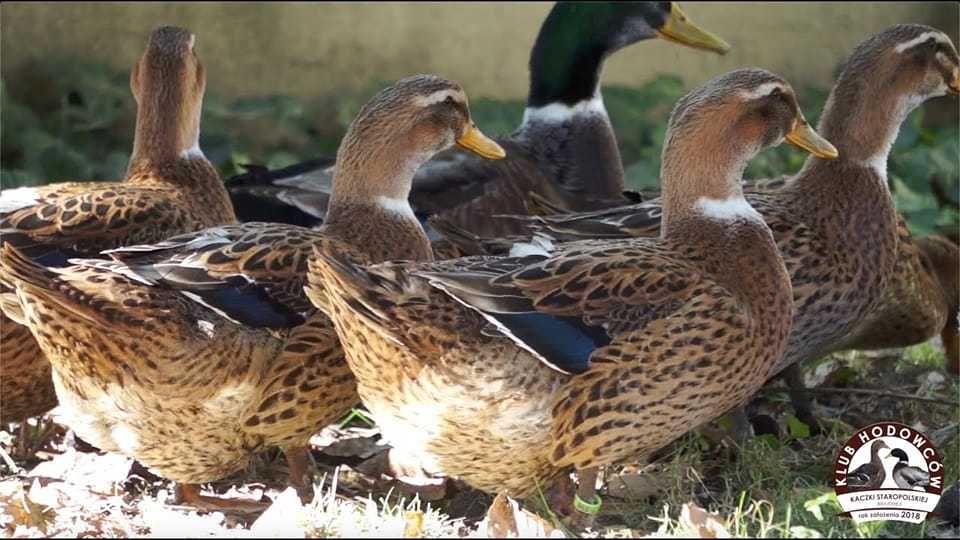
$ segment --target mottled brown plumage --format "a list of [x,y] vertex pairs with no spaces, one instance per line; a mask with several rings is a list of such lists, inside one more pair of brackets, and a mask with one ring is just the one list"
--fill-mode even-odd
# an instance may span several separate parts
[[0,423],[19,422],[27,418],[43,414],[55,406],[57,402],[51,379],[51,368],[28,328],[2,316],[0,322],[0,394]]
[[749,397],[766,379],[785,346],[792,314],[789,280],[769,230],[743,200],[738,183],[747,161],[761,149],[802,131],[824,151],[830,147],[804,126],[790,85],[766,71],[742,69],[715,79],[682,100],[673,111],[664,153],[664,190],[672,195],[669,222],[661,239],[595,240],[565,244],[552,250],[533,247],[524,257],[478,257],[422,264],[384,264],[362,268],[327,247],[310,260],[308,295],[333,318],[363,399],[390,444],[422,459],[424,470],[456,476],[483,490],[526,497],[572,466],[586,473],[619,461],[639,458]]
[[890,281],[882,294],[880,303],[874,311],[862,321],[838,350],[865,350],[908,346],[924,342],[937,335],[941,335],[946,353],[948,369],[955,372],[958,354],[956,337],[957,331],[957,308],[960,301],[960,252],[956,244],[941,236],[912,237],[902,216],[898,216],[898,236],[897,259]]
[[[776,371],[848,347],[851,332],[876,332],[859,326],[878,309],[899,310],[890,300],[904,305],[903,295],[912,294],[917,306],[907,318],[940,320],[940,302],[930,299],[936,289],[931,278],[916,274],[917,253],[908,241],[898,248],[897,238],[909,234],[899,221],[887,186],[886,159],[903,119],[911,110],[929,98],[960,90],[957,52],[946,34],[923,25],[897,25],[881,32],[859,45],[848,61],[831,94],[820,121],[819,130],[839,147],[840,159],[830,162],[811,157],[800,172],[778,188],[746,193],[746,197],[770,226],[791,276],[797,314],[787,351]],[[560,241],[587,237],[615,238],[659,235],[662,203],[659,199],[637,205],[585,213],[530,218],[533,228]],[[811,421],[810,403],[798,395],[795,400],[800,415]],[[915,293],[916,280],[924,281],[919,298]],[[932,311],[923,306],[928,300],[936,305]],[[888,320],[872,319],[874,324],[886,325]]]
[[[124,183],[96,182],[66,182],[39,187],[4,190],[0,196],[0,226],[4,243],[14,245],[34,257],[44,257],[47,264],[60,264],[69,256],[94,255],[103,250],[139,242],[159,241],[168,236],[236,220],[229,197],[215,169],[197,147],[205,74],[193,50],[195,38],[188,30],[172,27],[160,27],[151,34],[147,48],[131,72],[131,88],[138,105],[134,145]],[[30,334],[5,316],[0,316],[4,351],[0,374],[4,384],[0,399],[4,421],[18,421],[47,411],[56,401],[48,363]]]
[[[255,451],[271,446],[285,447],[293,469],[299,452],[313,433],[341,415],[356,402],[355,385],[329,320],[313,308],[303,294],[306,257],[318,239],[335,239],[362,260],[379,261],[388,258],[430,259],[428,239],[405,201],[413,174],[421,162],[454,142],[493,157],[502,151],[473,126],[462,88],[450,81],[427,75],[407,78],[380,92],[360,112],[341,144],[329,220],[321,230],[265,223],[220,226],[178,236],[156,244],[131,246],[110,251],[113,260],[75,259],[66,268],[44,269],[7,244],[3,249],[0,281],[14,285],[19,307],[54,367],[54,376],[68,426],[98,447],[132,456],[157,473],[188,485],[217,479],[243,467]],[[183,493],[191,501],[197,494],[192,487]]]

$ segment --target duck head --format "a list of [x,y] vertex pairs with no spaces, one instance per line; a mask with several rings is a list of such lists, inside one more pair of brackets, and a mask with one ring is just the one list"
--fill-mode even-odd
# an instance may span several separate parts
[[415,170],[436,153],[456,145],[490,159],[502,159],[506,154],[502,148],[478,129],[471,118],[466,94],[458,83],[431,75],[418,75],[401,80],[379,92],[362,108],[345,135],[338,150],[331,204],[344,198],[365,199],[380,197],[406,202]]
[[[882,440],[876,440],[871,447],[871,454],[872,458],[884,458],[891,455],[892,451],[890,447]],[[880,455],[882,451],[883,455]]]
[[[723,54],[727,53],[731,47],[722,38],[698,26],[691,21],[676,2],[630,2],[594,3],[579,3],[576,8],[567,8],[578,11],[578,16],[587,16],[590,22],[588,27],[592,34],[601,38],[608,54],[644,39],[659,38],[691,47]],[[558,11],[561,5],[569,6],[571,4],[558,4]]]
[[680,99],[671,113],[662,156],[662,169],[664,208],[664,235],[668,229],[668,216],[692,212],[703,213],[705,201],[712,207],[741,208],[752,213],[743,198],[740,185],[743,172],[749,160],[762,150],[785,141],[817,156],[829,159],[838,157],[836,148],[810,127],[800,109],[793,88],[784,79],[764,69],[750,68],[736,70],[717,77]]
[[889,456],[897,458],[898,462],[909,463],[909,459],[905,451],[899,448],[894,448],[889,454]]
[[960,90],[960,60],[955,46],[946,34],[929,26],[913,24],[904,24],[891,27],[876,34],[859,45],[848,59],[828,100],[819,127],[820,132],[838,145],[843,159],[869,163],[886,171],[886,159],[902,122],[911,111],[928,99],[947,94],[957,95]]
[[590,99],[596,94],[602,62],[609,55],[634,43],[648,39],[659,38],[696,48],[724,54],[731,48],[723,39],[695,25],[675,2],[558,2],[549,13],[539,32],[530,57],[531,86],[528,101],[528,107],[540,107],[552,103],[571,105]]
[[204,69],[194,51],[196,37],[189,30],[170,26],[156,28],[151,34],[145,51],[131,71],[130,86],[137,104],[137,123],[134,144],[134,158],[140,157],[158,161],[201,155],[198,142],[201,111],[206,79]]

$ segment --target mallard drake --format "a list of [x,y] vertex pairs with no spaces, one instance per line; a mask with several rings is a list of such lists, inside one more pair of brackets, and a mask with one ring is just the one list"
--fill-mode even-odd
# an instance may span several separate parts
[[[819,123],[819,130],[840,148],[840,160],[824,160],[813,157],[781,188],[748,193],[745,198],[761,213],[774,234],[792,279],[796,316],[787,351],[774,373],[842,348],[850,333],[882,303],[900,254],[897,247],[898,218],[887,186],[886,165],[888,156],[901,124],[909,112],[930,98],[960,91],[957,51],[949,38],[942,32],[924,25],[897,25],[880,32],[860,44],[848,60],[831,93]],[[660,235],[661,198],[640,204],[585,213],[525,218],[533,227],[557,240],[654,236]],[[810,397],[799,389],[792,394],[799,419],[816,427]],[[789,368],[786,374],[795,389],[803,388],[797,368]]]
[[[308,296],[334,320],[362,398],[390,444],[422,458],[424,471],[455,476],[480,489],[524,498],[571,466],[581,471],[581,490],[593,484],[587,478],[598,467],[650,452],[745,399],[764,381],[785,343],[792,314],[788,277],[768,229],[740,195],[739,178],[747,161],[761,149],[786,139],[826,156],[836,151],[805,124],[790,86],[779,77],[757,68],[721,75],[680,100],[672,113],[663,158],[668,217],[662,238],[580,242],[519,257],[477,257],[429,263],[397,263],[360,267],[329,242],[310,259]],[[717,159],[691,159],[705,152]]]
[[[203,155],[198,144],[201,109],[206,80],[204,69],[194,51],[195,36],[186,29],[162,26],[151,33],[147,47],[131,72],[130,86],[137,103],[137,117],[133,150],[124,182],[67,182],[38,187],[10,189],[0,191],[0,225],[4,241],[49,264],[63,263],[69,256],[92,255],[102,250],[137,242],[160,240],[171,235],[236,221],[228,194],[212,164]],[[4,316],[0,320],[3,353],[0,396],[2,422],[17,421],[46,412],[57,403],[48,364],[29,332]]]
[[[552,200],[562,196],[563,200],[613,199],[625,205],[623,171],[615,136],[600,94],[600,72],[605,59],[618,50],[637,42],[655,37],[724,54],[730,47],[720,38],[693,25],[676,2],[559,2],[553,7],[541,27],[530,55],[530,89],[522,123],[512,135],[497,140],[506,150],[509,158],[493,163],[459,151],[448,152],[427,163],[416,175],[410,202],[419,216],[442,215],[471,232],[488,236],[506,234],[513,230],[513,222],[493,219],[493,214],[525,212],[522,195],[532,190]],[[249,213],[262,217],[264,205],[287,204],[285,213],[276,215],[275,220],[287,221],[289,215],[302,222],[301,210],[322,219],[324,212],[324,192],[329,192],[330,161],[317,160],[318,172],[304,175],[301,166],[276,175],[257,171],[239,177],[231,189],[243,219],[250,198],[268,189],[272,194],[268,203],[256,202]],[[587,209],[576,205],[569,210]]]
[[[871,457],[870,461],[861,465],[855,469],[847,472],[847,484],[851,489],[862,490],[868,490],[879,489],[886,478],[886,472],[883,462],[883,458],[890,454],[890,447],[882,440],[878,439],[871,443],[870,452]],[[881,457],[880,452],[886,449],[885,456]]]
[[909,465],[909,459],[905,451],[899,448],[895,448],[888,455],[897,458],[898,462],[893,466],[892,477],[897,486],[902,489],[923,490],[930,483],[929,472],[919,467]]
[[27,323],[51,361],[65,422],[86,440],[103,449],[132,456],[156,473],[178,482],[182,498],[201,507],[249,509],[249,504],[199,496],[196,484],[215,480],[244,467],[252,453],[273,445],[286,449],[293,483],[302,487],[308,437],[357,403],[355,385],[329,320],[315,312],[303,292],[307,257],[317,239],[336,238],[356,257],[373,262],[389,259],[431,260],[429,241],[406,200],[415,169],[433,154],[456,143],[492,158],[503,158],[503,151],[472,124],[464,91],[452,81],[425,75],[404,79],[380,92],[360,112],[341,143],[328,219],[319,231],[289,225],[262,223],[221,226],[175,237],[154,245],[131,246],[109,251],[115,260],[75,259],[66,268],[45,268],[5,244],[0,263],[0,280],[16,289],[17,317]]

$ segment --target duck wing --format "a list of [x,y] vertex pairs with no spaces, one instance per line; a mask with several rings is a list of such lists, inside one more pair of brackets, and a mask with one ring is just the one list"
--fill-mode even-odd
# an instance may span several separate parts
[[234,320],[250,326],[283,328],[300,324],[313,308],[303,291],[307,259],[311,252],[313,242],[321,235],[316,231],[298,226],[269,223],[253,222],[212,228],[178,236],[153,244],[128,246],[104,252],[114,259],[123,263],[134,273],[151,282],[175,289]]
[[917,467],[905,465],[901,463],[895,467],[893,476],[896,483],[899,487],[906,489],[912,489],[916,487],[925,487],[929,485],[930,480],[929,473]]
[[883,473],[883,468],[871,463],[866,463],[847,473],[847,482],[850,487],[867,487],[872,485],[876,482],[878,475]]

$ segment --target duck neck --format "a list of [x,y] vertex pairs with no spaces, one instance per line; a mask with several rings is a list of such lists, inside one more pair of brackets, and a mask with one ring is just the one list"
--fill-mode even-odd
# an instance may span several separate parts
[[546,19],[536,40],[530,59],[530,88],[522,123],[515,136],[523,139],[540,162],[554,164],[550,175],[562,186],[572,192],[602,198],[618,198],[624,189],[624,174],[614,132],[602,99],[599,82],[603,62],[612,50],[599,34],[589,28],[571,5],[558,5]]
[[[748,159],[758,151],[739,137],[715,137],[703,130],[703,138],[687,135],[669,143],[662,159],[663,202],[661,228],[661,242],[674,247],[697,262],[701,269],[720,285],[740,296],[761,326],[771,331],[785,324],[785,318],[792,316],[790,280],[772,233],[762,217],[744,198],[740,184]],[[722,136],[722,130],[717,126],[715,133]]]
[[887,160],[902,124],[907,117],[923,100],[916,96],[882,90],[893,83],[845,73],[835,86],[828,99],[817,130],[835,145],[839,152],[839,159],[825,160],[809,156],[797,180],[803,188],[817,187],[816,182],[829,176],[803,173],[851,167],[870,169],[879,182],[877,186],[886,191],[887,169]]
[[[900,93],[881,90],[892,84],[869,76],[851,76],[845,73],[830,94],[817,130],[838,148],[839,158],[829,161],[810,156],[801,170],[784,191],[792,208],[810,224],[817,224],[820,229],[829,232],[830,241],[849,254],[855,254],[862,267],[868,267],[879,288],[896,261],[896,210],[888,187],[887,159],[902,123],[908,115],[921,101]],[[861,287],[873,286],[873,282],[865,283]],[[872,242],[864,242],[862,238],[872,238]]]
[[[661,236],[665,238],[687,233],[690,223],[697,227],[728,224],[733,221],[742,220],[763,224],[762,218],[744,199],[741,187],[741,179],[748,162],[748,157],[756,154],[756,149],[748,148],[740,138],[726,136],[722,133],[711,134],[701,131],[698,136],[683,136],[668,142],[663,154],[661,171],[663,208]],[[705,129],[723,130],[723,126],[706,126]]]
[[159,86],[158,91],[146,93],[138,99],[136,126],[133,147],[128,172],[154,167],[169,166],[184,160],[206,159],[199,147],[200,121],[202,105],[202,96],[195,104],[183,96],[182,82],[173,83],[169,80]]
[[[408,202],[414,174],[419,167],[433,155],[428,152],[405,151],[392,148],[366,148],[362,151],[346,151],[342,148],[338,155],[333,180],[333,188],[322,231],[339,239],[367,255],[371,262],[402,259],[409,260],[431,260],[432,252],[428,237]],[[349,150],[359,150],[359,145],[350,145]]]
[[199,145],[199,131],[201,103],[189,104],[177,97],[178,93],[174,88],[172,92],[161,92],[153,96],[146,96],[139,100],[133,149],[125,177],[127,183],[139,185],[154,185],[171,186],[184,193],[186,200],[199,210],[198,214],[207,227],[236,222],[236,216],[227,190],[217,171],[201,151]]

